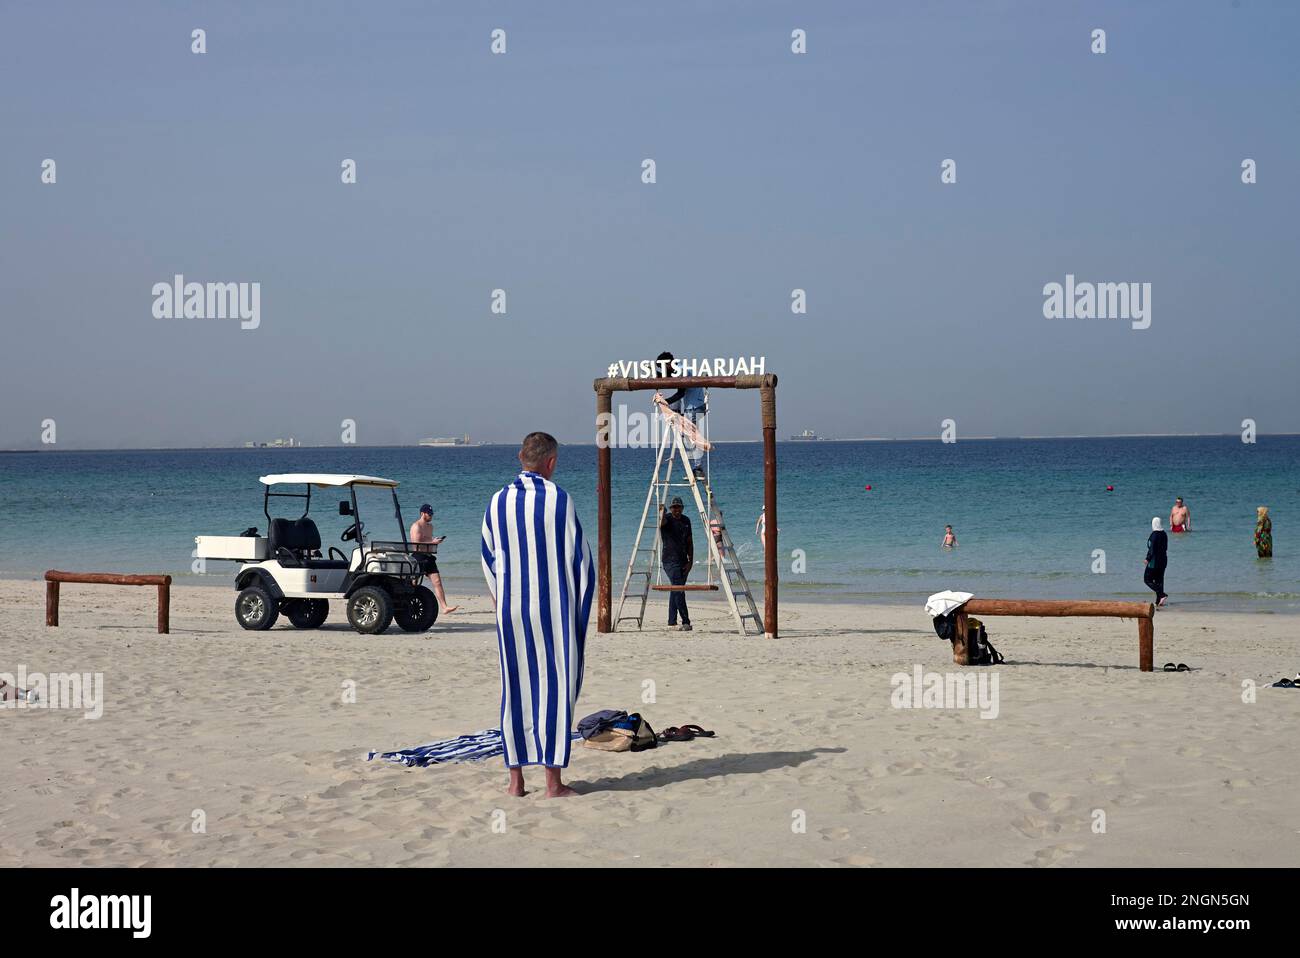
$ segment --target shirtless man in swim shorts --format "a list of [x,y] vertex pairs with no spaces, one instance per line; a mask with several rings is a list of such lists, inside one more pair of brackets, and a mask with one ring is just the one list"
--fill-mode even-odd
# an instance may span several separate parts
[[1191,532],[1190,511],[1184,504],[1182,497],[1177,497],[1169,517],[1170,525],[1170,531],[1174,533]]
[[436,561],[436,557],[430,547],[442,543],[444,536],[434,537],[432,531],[433,509],[427,502],[420,507],[420,516],[410,527],[409,542],[420,563],[421,570],[428,579],[443,614],[455,612],[460,606],[450,606],[447,601]]

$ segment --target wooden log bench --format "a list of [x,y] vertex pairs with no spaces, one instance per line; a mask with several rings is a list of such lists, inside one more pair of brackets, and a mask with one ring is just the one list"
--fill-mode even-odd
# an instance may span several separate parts
[[1139,657],[1140,671],[1152,673],[1154,666],[1154,636],[1153,619],[1155,608],[1153,603],[1084,600],[1028,600],[973,598],[959,609],[956,616],[956,636],[953,640],[954,662],[960,665],[969,665],[967,616],[984,617],[1005,616],[1052,617],[1110,617],[1136,619],[1138,623]]
[[46,583],[46,626],[50,627],[59,626],[60,583],[121,585],[126,586],[156,586],[158,590],[157,633],[169,634],[169,612],[171,575],[147,574],[81,573],[49,570],[43,575]]

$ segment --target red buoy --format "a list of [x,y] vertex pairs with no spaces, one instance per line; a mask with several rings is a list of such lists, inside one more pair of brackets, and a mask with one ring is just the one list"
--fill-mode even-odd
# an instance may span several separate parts
[[865,485],[865,490],[870,491],[873,487],[869,484]]
[[1114,490],[1114,489],[1113,485],[1108,485],[1106,488],[1108,492],[1110,492]]

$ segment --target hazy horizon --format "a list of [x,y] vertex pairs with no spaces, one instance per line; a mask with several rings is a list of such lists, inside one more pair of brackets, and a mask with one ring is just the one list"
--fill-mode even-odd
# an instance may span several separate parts
[[[1262,436],[1300,433],[1296,166],[1300,153],[1300,7],[1274,1],[1056,5],[1008,2],[807,7],[793,2],[718,0],[680,14],[582,1],[453,9],[403,1],[372,9],[330,1],[304,6],[182,3],[10,5],[0,11],[0,116],[7,142],[0,159],[0,306],[8,362],[0,399],[0,449],[42,448],[43,422],[55,421],[58,449],[230,448],[292,435],[310,446],[339,445],[344,419],[356,422],[356,444],[373,448],[465,433],[502,442],[540,428],[571,444],[593,441],[593,382],[611,362],[655,357],[762,357],[777,376],[779,438],[810,428],[826,437],[910,440],[937,435],[951,418],[959,438],[1233,435],[1251,418]],[[180,274],[194,283],[260,283],[260,321],[155,318],[155,286]],[[1150,283],[1148,329],[1124,319],[1045,319],[1046,284]],[[711,433],[720,441],[758,438],[758,397],[714,391]],[[794,289],[806,290],[807,314],[791,313]],[[793,30],[806,30],[807,53],[791,52]],[[193,29],[205,30],[206,53],[191,53]],[[642,183],[643,159],[655,160],[657,183]],[[495,289],[508,295],[505,315],[490,311]],[[1257,163],[1257,183],[1242,183],[1243,160]],[[490,50],[495,29],[506,30],[506,53]],[[356,184],[340,181],[346,159],[356,161]],[[956,161],[956,183],[940,182],[946,159]],[[1106,52],[1090,50],[1097,28],[1106,30]],[[44,160],[56,161],[56,182],[42,182]]]
[[[341,449],[356,448],[379,449],[406,448],[472,448],[476,446],[515,446],[519,440],[496,439],[492,440],[473,440],[469,446],[421,446],[417,443],[298,443],[293,446],[198,445],[142,446],[101,447],[97,446],[72,446],[65,443],[0,449],[0,454],[71,452],[96,452],[240,450],[256,451],[282,449]],[[1216,438],[1237,437],[1239,433],[1135,433],[1125,434],[1006,436],[962,436],[961,442],[1138,439]],[[938,436],[880,436],[836,437],[820,436],[818,442],[870,442],[874,443],[909,442],[943,442]],[[762,438],[713,440],[718,445],[761,443]],[[598,442],[593,438],[589,440],[563,440],[563,446],[595,446]],[[1292,438],[1300,433],[1256,433],[1257,438]],[[781,443],[804,442],[778,431],[777,441]]]

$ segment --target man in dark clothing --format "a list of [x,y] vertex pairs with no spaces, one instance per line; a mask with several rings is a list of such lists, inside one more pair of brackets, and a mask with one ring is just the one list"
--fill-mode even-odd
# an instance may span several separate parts
[[1160,517],[1154,517],[1152,521],[1152,531],[1148,540],[1148,548],[1144,574],[1144,583],[1156,593],[1157,606],[1163,606],[1168,597],[1163,588],[1163,584],[1167,561],[1168,535],[1162,528]]
[[[693,562],[693,537],[689,518],[683,514],[683,503],[681,497],[674,497],[668,512],[660,505],[660,520],[661,560],[663,570],[672,585],[679,586],[685,585]],[[670,628],[677,627],[679,612],[681,620],[680,631],[692,631],[685,595],[683,591],[671,591],[669,601],[668,624]]]

